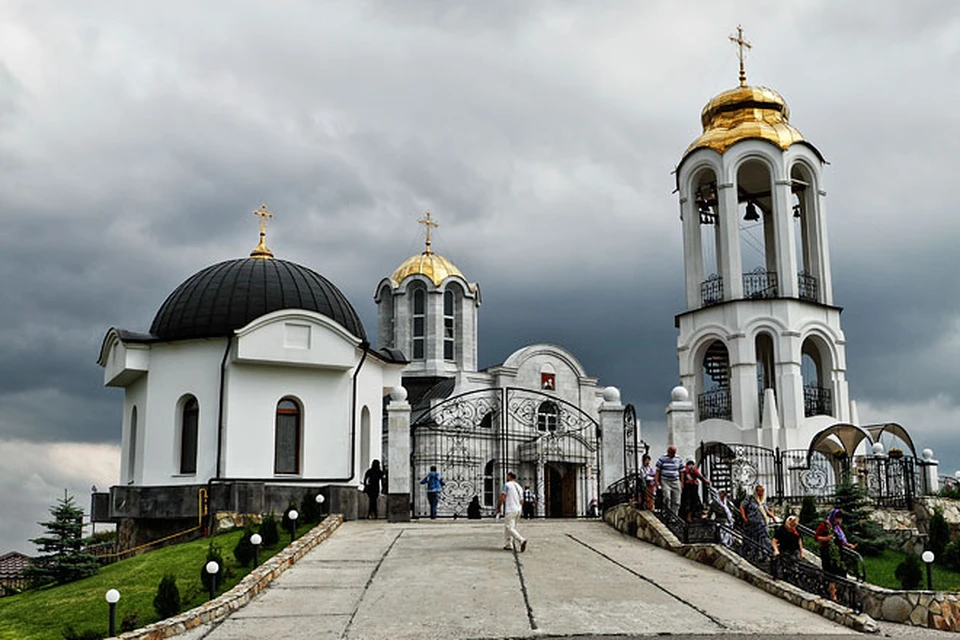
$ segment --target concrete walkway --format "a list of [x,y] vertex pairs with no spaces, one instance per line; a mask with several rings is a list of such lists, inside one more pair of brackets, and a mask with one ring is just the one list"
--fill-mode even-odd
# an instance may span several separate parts
[[397,524],[361,521],[345,522],[336,533],[292,567],[254,601],[213,628],[196,629],[190,636],[212,640],[261,639],[265,637],[362,639],[439,638],[516,638],[542,636],[642,635],[667,633],[685,635],[789,634],[835,636],[858,634],[771,596],[725,574],[622,535],[600,521],[539,521],[520,525],[530,542],[525,554],[502,551],[502,524],[488,519],[482,522],[444,521]]

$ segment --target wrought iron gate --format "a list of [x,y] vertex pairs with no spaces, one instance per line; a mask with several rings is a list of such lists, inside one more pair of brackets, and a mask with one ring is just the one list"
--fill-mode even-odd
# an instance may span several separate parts
[[634,405],[629,404],[624,408],[623,419],[624,465],[624,477],[631,477],[638,473],[640,468],[639,459],[639,436],[636,424],[636,414]]
[[510,387],[470,391],[441,401],[414,414],[411,426],[411,458],[413,515],[418,518],[430,515],[425,486],[419,483],[434,465],[445,481],[437,514],[442,517],[465,517],[468,505],[476,496],[483,512],[490,514],[495,510],[500,488],[508,471],[516,473],[521,484],[530,484],[538,496],[538,515],[583,515],[591,499],[599,497],[600,462],[599,425],[596,419],[575,405],[550,394],[531,390]]

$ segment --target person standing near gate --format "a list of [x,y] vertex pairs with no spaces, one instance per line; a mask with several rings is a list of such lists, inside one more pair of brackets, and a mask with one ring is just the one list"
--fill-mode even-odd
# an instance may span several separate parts
[[683,462],[674,445],[669,445],[665,455],[660,456],[656,464],[656,485],[663,495],[663,507],[677,516],[679,510],[681,493],[680,474],[684,466]]
[[521,514],[521,507],[523,500],[523,490],[517,482],[517,476],[512,472],[508,472],[506,481],[500,493],[498,504],[498,513],[502,513],[504,517],[504,533],[505,541],[504,550],[515,550],[515,544],[519,543],[521,552],[524,552],[527,546],[527,540],[517,531],[516,526]]
[[430,471],[424,478],[420,480],[420,484],[425,484],[427,488],[427,496],[430,507],[430,518],[436,520],[438,505],[442,489],[445,485],[445,481],[437,470],[437,467],[434,465],[430,467]]
[[537,500],[536,493],[531,488],[529,484],[526,484],[524,488],[523,501],[523,519],[530,519],[534,518],[536,512]]

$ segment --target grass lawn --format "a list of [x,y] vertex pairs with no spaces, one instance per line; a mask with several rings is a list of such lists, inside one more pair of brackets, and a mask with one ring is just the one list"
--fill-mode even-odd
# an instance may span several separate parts
[[[252,569],[237,566],[232,550],[242,535],[241,529],[209,538],[205,538],[153,551],[103,567],[97,575],[66,585],[27,591],[21,594],[0,599],[0,640],[55,640],[62,637],[63,629],[69,625],[78,631],[95,630],[106,636],[108,631],[109,609],[104,597],[107,590],[113,587],[121,592],[121,598],[117,606],[117,620],[118,632],[123,617],[134,610],[138,616],[138,627],[158,621],[152,604],[159,582],[167,572],[176,575],[183,611],[203,603],[208,596],[200,581],[200,570],[204,566],[208,546],[211,541],[220,546],[225,564],[226,581],[218,584],[218,594],[234,586]],[[276,548],[261,550],[261,562],[280,551],[289,538],[281,533],[281,539]],[[316,525],[307,524],[298,528],[297,537],[301,536]]]

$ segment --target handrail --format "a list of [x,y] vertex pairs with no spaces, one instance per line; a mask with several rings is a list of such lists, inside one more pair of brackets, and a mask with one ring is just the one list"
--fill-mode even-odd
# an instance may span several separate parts
[[[854,574],[857,581],[862,582],[866,581],[866,575],[865,564],[862,555],[853,549],[848,547],[838,546],[841,558],[847,570]],[[802,535],[811,537],[815,539],[815,531],[804,525],[798,523],[798,529]]]

